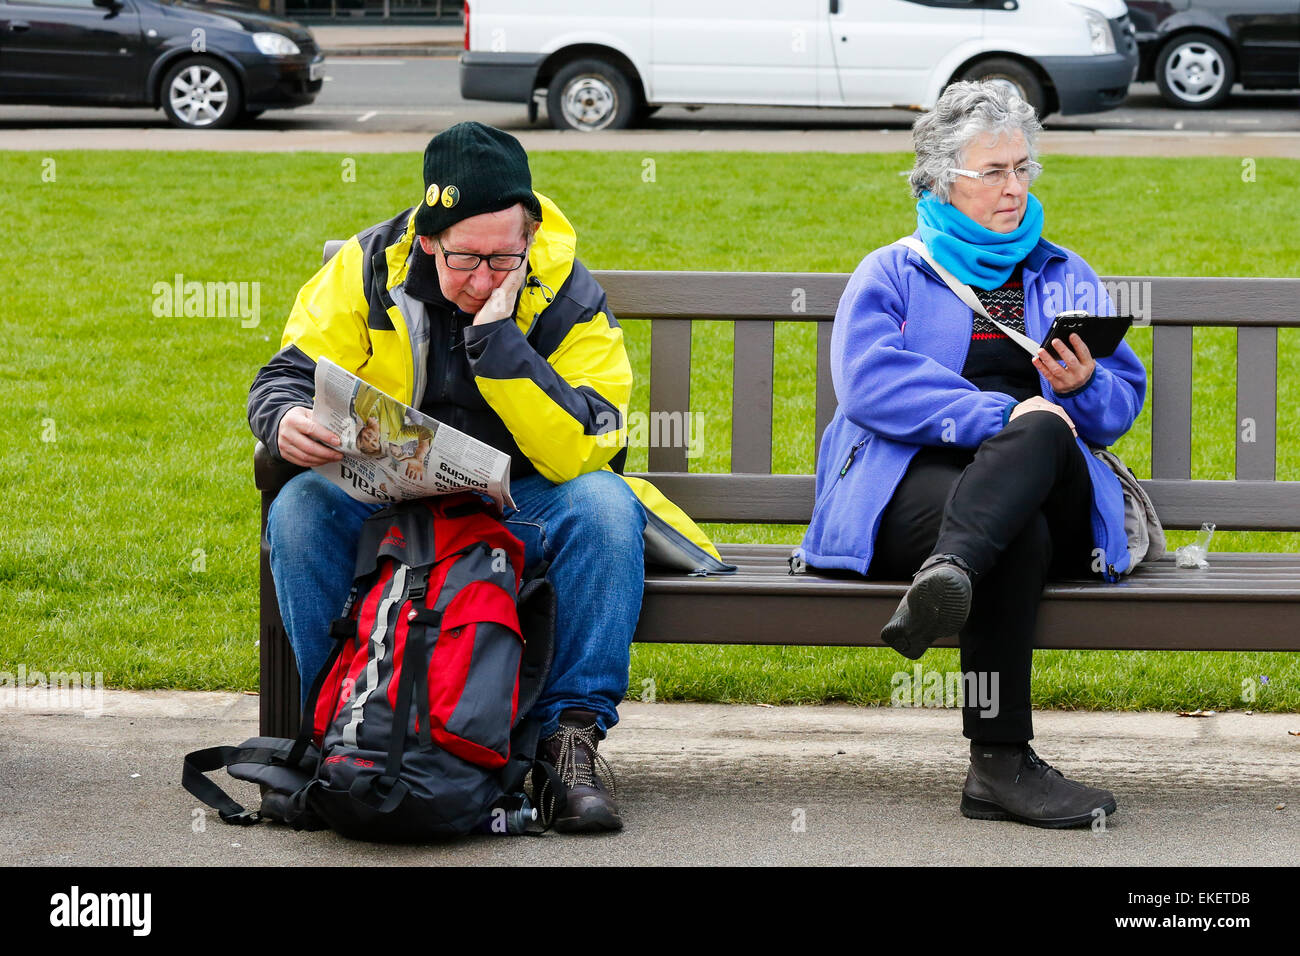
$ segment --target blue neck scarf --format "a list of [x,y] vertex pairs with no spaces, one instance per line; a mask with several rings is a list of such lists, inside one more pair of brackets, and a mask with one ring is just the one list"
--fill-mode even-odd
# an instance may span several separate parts
[[950,204],[941,202],[930,191],[924,191],[917,205],[918,226],[921,238],[932,256],[962,282],[983,289],[996,289],[1005,284],[1017,264],[1022,261],[1037,244],[1041,236],[1044,219],[1043,206],[1033,194],[1028,195],[1024,216],[1016,229],[1008,233],[995,232],[980,225]]

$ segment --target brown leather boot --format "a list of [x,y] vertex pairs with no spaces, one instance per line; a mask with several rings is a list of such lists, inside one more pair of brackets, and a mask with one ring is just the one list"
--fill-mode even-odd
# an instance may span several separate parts
[[569,791],[566,803],[556,811],[554,826],[558,832],[591,832],[621,830],[623,824],[613,797],[615,788],[613,776],[606,762],[597,752],[598,741],[604,736],[597,723],[595,713],[586,710],[573,709],[562,712],[556,732],[541,742],[539,756],[554,765]]

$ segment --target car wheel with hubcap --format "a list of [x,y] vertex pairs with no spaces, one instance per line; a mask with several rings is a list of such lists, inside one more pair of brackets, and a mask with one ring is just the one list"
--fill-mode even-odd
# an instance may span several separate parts
[[241,95],[238,83],[232,70],[221,62],[210,58],[186,58],[171,68],[164,78],[161,89],[161,101],[163,109],[171,123],[179,128],[196,129],[225,128],[231,126],[241,114]]
[[1230,94],[1235,66],[1232,54],[1222,41],[1208,34],[1185,34],[1171,40],[1161,51],[1157,58],[1154,71],[1158,87],[1165,100],[1174,106],[1182,108],[1213,108],[1224,102]]

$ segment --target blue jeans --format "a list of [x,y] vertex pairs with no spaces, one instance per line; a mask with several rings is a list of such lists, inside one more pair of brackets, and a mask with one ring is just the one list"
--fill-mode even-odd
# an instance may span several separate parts
[[[518,508],[505,514],[508,527],[525,545],[525,565],[529,570],[545,557],[551,562],[547,575],[557,594],[556,646],[553,665],[545,688],[531,714],[541,722],[543,735],[554,733],[561,712],[572,707],[594,711],[602,731],[618,723],[617,707],[627,689],[631,641],[640,612],[644,583],[643,535],[646,518],[641,504],[621,477],[609,472],[593,472],[556,486],[537,473],[511,482],[511,494]],[[279,493],[268,514],[267,538],[279,606],[298,665],[303,698],[330,652],[329,622],[340,614],[351,586],[361,524],[382,506],[357,501],[313,470],[296,475]]]

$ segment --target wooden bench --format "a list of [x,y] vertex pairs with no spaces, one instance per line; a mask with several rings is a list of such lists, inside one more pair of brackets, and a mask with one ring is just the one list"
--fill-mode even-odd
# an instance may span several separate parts
[[[1300,531],[1300,482],[1276,481],[1278,329],[1300,327],[1300,279],[1118,277],[1104,281],[1148,282],[1153,306],[1152,479],[1144,481],[1168,529],[1195,529],[1212,520],[1220,530]],[[731,474],[689,474],[686,447],[650,447],[646,477],[699,522],[807,524],[814,499],[814,477],[771,473],[775,322],[813,322],[817,329],[814,450],[836,407],[829,366],[831,323],[847,274],[627,272],[596,272],[618,319],[651,319],[650,412],[689,414],[692,322],[735,321]],[[1047,588],[1039,619],[1038,646],[1065,649],[1300,650],[1300,554],[1213,553],[1206,570],[1175,569],[1172,556],[1143,567],[1116,586],[1096,580],[1054,583]],[[669,643],[879,645],[879,632],[906,589],[906,582],[867,581],[856,577],[788,573],[789,545],[722,544],[723,559],[740,566],[735,576],[695,577],[649,571],[636,641]],[[1191,480],[1193,328],[1224,325],[1237,329],[1237,419],[1254,418],[1254,436],[1237,427],[1236,480]],[[261,729],[265,735],[292,736],[298,724],[298,676],[278,610],[263,533],[261,568]],[[260,445],[254,459],[257,486],[262,492],[262,526],[278,488],[300,469],[275,460]],[[802,290],[802,312],[791,311],[798,290]]]

